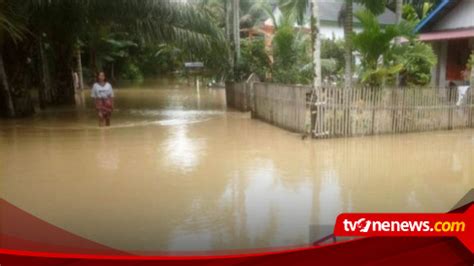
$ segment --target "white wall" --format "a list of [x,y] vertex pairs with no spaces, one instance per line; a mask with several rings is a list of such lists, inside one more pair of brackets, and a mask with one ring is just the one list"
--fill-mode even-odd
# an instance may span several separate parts
[[[320,27],[320,32],[322,36],[322,38],[331,39],[332,39],[334,35],[335,39],[344,39],[344,30],[342,26],[334,25],[328,25],[322,24]],[[354,32],[358,32],[357,33],[361,31],[361,28],[358,27],[354,27]]]
[[464,0],[458,4],[455,8],[446,15],[442,20],[435,24],[434,30],[443,30],[456,29],[463,28],[474,27],[474,0]]
[[334,26],[321,25],[320,31],[322,39],[323,38],[328,39],[332,39],[334,35],[335,40],[336,39],[344,39],[344,31],[342,27]]

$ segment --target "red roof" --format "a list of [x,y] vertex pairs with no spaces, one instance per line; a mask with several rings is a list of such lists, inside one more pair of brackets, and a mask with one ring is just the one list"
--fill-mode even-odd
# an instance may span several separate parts
[[467,28],[469,29],[464,29],[445,31],[422,33],[418,36],[421,41],[431,41],[444,40],[457,39],[470,38],[474,37],[474,28]]

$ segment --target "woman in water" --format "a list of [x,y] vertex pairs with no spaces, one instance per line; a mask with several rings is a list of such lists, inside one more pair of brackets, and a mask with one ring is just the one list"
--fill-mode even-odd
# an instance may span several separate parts
[[91,95],[95,100],[95,105],[98,112],[99,120],[99,126],[110,126],[110,120],[113,108],[113,100],[114,94],[112,86],[108,83],[104,72],[98,72],[96,83],[93,86]]

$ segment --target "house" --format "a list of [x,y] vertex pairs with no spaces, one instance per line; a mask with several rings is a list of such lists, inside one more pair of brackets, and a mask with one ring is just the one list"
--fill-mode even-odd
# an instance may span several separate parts
[[[331,39],[333,38],[338,39],[344,39],[344,29],[342,23],[340,23],[340,14],[344,7],[344,1],[338,0],[327,0],[325,1],[320,1],[318,4],[320,19],[320,31],[322,38]],[[396,20],[396,14],[386,7],[385,12],[378,16],[379,23],[382,25],[386,25],[395,24]],[[272,34],[274,30],[273,20],[270,18],[264,22],[263,28],[265,32]],[[274,7],[273,15],[278,24],[282,16],[282,13],[278,7]],[[354,16],[353,23],[353,30],[359,33],[362,29],[360,24]],[[353,3],[353,10],[354,13],[364,9],[364,6],[356,3]],[[308,22],[302,27],[309,31],[310,27]],[[307,17],[310,17],[310,9],[308,13]]]
[[474,0],[441,0],[439,4],[430,12],[430,14],[417,25],[416,31],[420,33],[419,38],[423,41],[431,43],[434,50],[438,58],[438,62],[432,71],[432,85],[442,88],[452,85],[460,85],[463,81],[462,71],[466,70],[466,64],[470,54],[474,49]]
[[[344,29],[341,17],[341,13],[344,8],[345,0],[327,0],[318,2],[319,13],[320,17],[320,29],[321,38],[326,39],[344,39]],[[272,48],[272,42],[275,31],[274,20],[271,18],[267,18],[264,22],[258,29],[249,34],[250,39],[254,35],[263,35],[265,41],[265,45],[270,52]],[[381,25],[390,25],[396,23],[396,14],[387,7],[382,14],[378,16],[378,20]],[[276,5],[273,9],[273,16],[277,24],[279,24],[282,18],[282,12]],[[301,26],[295,23],[295,28],[302,31],[309,33],[311,32],[309,22],[308,22]],[[362,27],[359,21],[354,16],[353,21],[353,31],[358,32],[362,31]],[[353,3],[353,13],[366,9],[362,4]],[[360,64],[359,55],[355,55],[356,64]],[[309,18],[311,12],[308,5],[306,17]],[[272,55],[269,59],[273,61]]]

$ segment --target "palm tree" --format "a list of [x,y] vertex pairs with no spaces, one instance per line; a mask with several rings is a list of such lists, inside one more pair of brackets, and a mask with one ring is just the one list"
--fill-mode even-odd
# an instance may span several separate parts
[[320,20],[319,15],[318,0],[311,0],[311,29],[313,44],[313,54],[312,59],[313,57],[314,76],[313,89],[321,89],[321,57],[320,58],[321,51],[320,28]]
[[[402,60],[391,60],[397,57],[399,53],[394,51],[401,46],[392,43],[392,41],[398,37],[403,36],[409,39],[414,39],[413,25],[409,23],[402,23],[395,25],[390,25],[383,27],[379,24],[376,16],[371,12],[367,10],[363,10],[356,13],[356,17],[362,23],[363,31],[354,35],[353,40],[354,46],[361,55],[361,65],[363,69],[361,82],[369,86],[377,88],[381,86],[387,77],[392,77],[401,71],[403,68]],[[420,54],[426,54],[425,50]]]
[[352,39],[353,27],[352,23],[353,23],[352,17],[353,11],[353,0],[345,0],[345,8],[346,16],[350,19],[344,19],[344,27],[345,49],[345,88],[348,89],[352,87]]
[[310,21],[312,40],[312,49],[313,69],[314,77],[313,82],[313,86],[315,89],[321,87],[321,60],[320,55],[321,51],[320,28],[320,22],[318,0],[280,0],[279,6],[283,12],[295,17],[298,24],[301,25],[304,23],[306,13],[309,6],[311,10],[311,23]]
[[[61,0],[27,0],[23,1],[5,0],[0,0],[0,29],[1,41],[20,41],[21,31],[19,25],[23,24],[29,31],[30,38],[23,41],[35,44],[39,39],[50,47],[50,53],[43,58],[50,59],[53,93],[53,103],[69,103],[74,101],[74,95],[72,77],[73,62],[78,40],[84,41],[86,47],[94,48],[96,41],[95,37],[102,35],[93,33],[105,27],[107,31],[128,32],[131,38],[144,42],[155,42],[168,43],[178,46],[191,55],[200,55],[204,54],[220,58],[221,62],[226,60],[227,49],[222,31],[209,17],[205,12],[195,9],[189,4],[166,0],[161,1],[151,0],[116,0],[112,1],[92,0],[88,1],[76,0],[65,1]],[[3,86],[3,97],[11,115],[15,113],[11,93],[6,93],[9,89],[5,71],[0,70],[0,76]],[[25,10],[25,15],[19,16],[13,20],[13,15],[20,9]],[[6,52],[3,45],[0,51],[0,55]],[[3,64],[4,68],[11,66]],[[24,64],[18,60],[17,64]]]
[[240,1],[238,0],[232,0],[232,14],[233,20],[232,27],[233,39],[233,43],[235,55],[235,62],[238,63],[240,59],[241,52],[240,51]]
[[[15,42],[21,41],[23,39],[25,31],[26,31],[24,27],[18,20],[12,12],[12,7],[9,2],[4,0],[0,0],[0,48],[3,47],[5,39],[9,38]],[[7,110],[8,115],[12,117],[15,116],[15,110],[12,95],[5,68],[2,49],[0,49],[0,84],[3,88],[4,100]]]
[[13,117],[15,116],[15,111],[13,103],[12,95],[10,89],[6,72],[2,53],[0,51],[0,77],[1,85],[3,88],[3,92],[5,100],[5,104],[7,109],[7,112],[8,116]]
[[[401,23],[402,19],[403,0],[396,0],[396,23],[397,25]],[[396,87],[399,87],[400,83],[400,81],[399,74],[397,74],[395,79]],[[397,38],[396,36],[395,43],[397,45],[399,45],[401,41],[401,37],[399,35]]]
[[[345,0],[345,4],[343,5],[343,9],[341,10],[340,15],[344,22],[345,44],[345,87],[349,89],[352,85],[352,43],[353,27],[352,23],[353,13],[353,3],[354,1],[363,5],[372,12],[377,15],[383,13],[385,9],[386,0]],[[297,21],[301,24],[304,20],[304,16],[306,12],[308,5],[308,0],[280,0],[280,5],[282,9],[288,12],[292,12],[296,15]],[[318,1],[314,1],[315,3]],[[316,49],[316,42],[315,47]]]
[[[345,0],[345,3],[340,11],[340,15],[344,22],[344,28],[345,50],[345,78],[344,76],[345,84],[345,88],[352,88],[352,71],[353,53],[352,55],[353,47],[352,41],[353,31],[353,0]],[[355,0],[355,2],[362,4],[374,14],[380,14],[385,10],[386,0]]]
[[311,114],[313,101],[318,99],[316,99],[318,91],[321,87],[321,65],[320,50],[321,46],[319,29],[320,29],[319,7],[317,0],[282,0],[279,5],[283,11],[288,14],[294,14],[299,25],[303,24],[305,14],[309,5],[311,9],[311,19],[310,23],[311,27],[312,45],[313,75],[313,90],[311,94],[311,98],[309,107],[306,112],[305,117],[305,133],[303,136],[305,139],[307,135],[311,135],[313,129],[311,124]]

